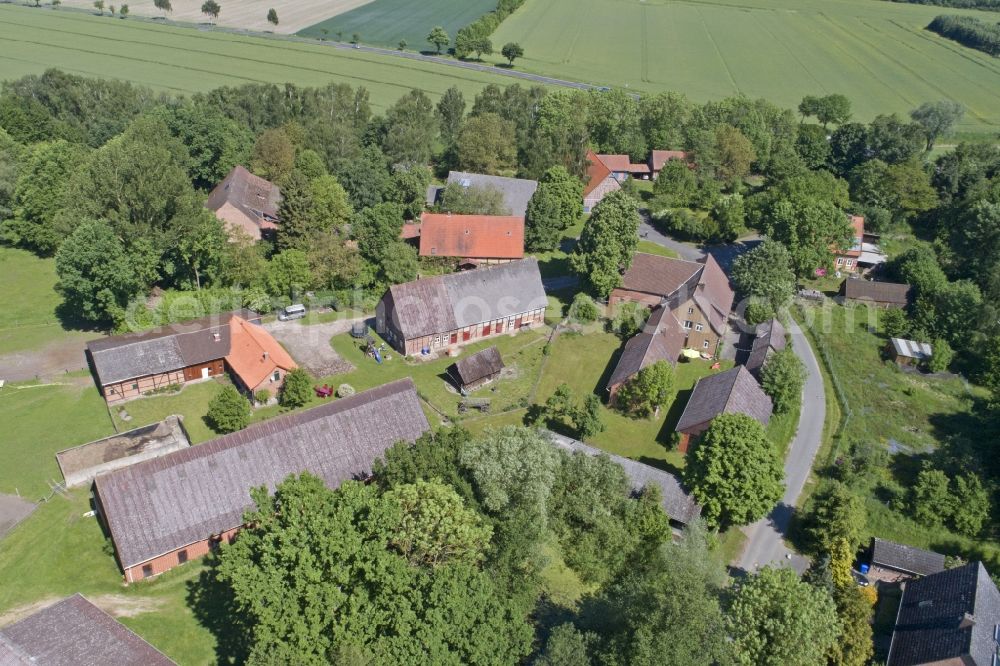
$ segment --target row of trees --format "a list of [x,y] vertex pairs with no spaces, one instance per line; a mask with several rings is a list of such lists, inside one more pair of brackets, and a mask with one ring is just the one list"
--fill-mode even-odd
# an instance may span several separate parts
[[1000,55],[1000,26],[995,22],[987,22],[971,16],[947,15],[939,15],[928,24],[927,29],[967,46],[984,52],[993,56]]
[[[255,507],[245,515],[247,527],[233,544],[223,546],[208,578],[221,587],[231,612],[233,636],[223,643],[234,651],[225,657],[257,663],[432,663],[573,665],[682,663],[686,664],[813,665],[842,651],[847,626],[838,619],[834,597],[823,583],[800,582],[791,569],[764,569],[727,589],[727,577],[712,536],[697,522],[688,529],[684,539],[674,543],[654,487],[633,498],[622,469],[605,457],[565,454],[532,430],[506,427],[474,438],[458,428],[424,436],[413,446],[396,445],[374,469],[374,485],[347,482],[334,491],[308,475],[286,479],[271,495],[263,488],[253,491]],[[559,552],[568,566],[593,589],[579,601],[578,611],[541,612],[543,550]]]

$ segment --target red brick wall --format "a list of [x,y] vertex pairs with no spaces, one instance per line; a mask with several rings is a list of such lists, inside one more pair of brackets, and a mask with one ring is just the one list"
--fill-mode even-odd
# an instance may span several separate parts
[[[126,583],[136,582],[159,575],[181,564],[180,558],[182,552],[186,551],[188,562],[207,555],[220,541],[231,542],[241,528],[234,528],[223,533],[219,539],[206,539],[189,545],[181,549],[175,550],[124,570],[124,576]],[[146,566],[151,567],[149,571],[144,570]]]

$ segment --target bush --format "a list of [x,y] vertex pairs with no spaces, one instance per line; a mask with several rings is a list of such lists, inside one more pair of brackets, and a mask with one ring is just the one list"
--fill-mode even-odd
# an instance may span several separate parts
[[301,368],[295,368],[286,375],[285,380],[280,396],[280,404],[284,407],[293,408],[300,407],[308,403],[312,397],[312,382],[311,378],[305,370]]
[[254,395],[254,399],[257,404],[266,404],[270,400],[271,396],[271,392],[267,389],[261,389],[256,391]]
[[763,300],[753,299],[746,307],[744,313],[744,318],[747,323],[754,326],[760,323],[768,320],[774,317],[775,313],[773,307]]
[[979,50],[994,56],[1000,55],[1000,24],[987,22],[971,16],[939,15],[932,20],[927,29],[942,36],[953,40],[965,46]]
[[611,331],[616,333],[624,339],[630,338],[641,330],[649,313],[646,307],[630,301],[620,303],[610,324]]
[[593,322],[600,317],[600,312],[596,304],[591,297],[586,294],[581,292],[575,296],[569,310],[569,315],[570,319],[584,324]]
[[354,387],[349,384],[345,383],[339,386],[336,392],[337,398],[343,398],[351,396],[356,393]]
[[784,413],[800,402],[802,391],[806,377],[806,371],[804,366],[791,348],[787,348],[772,355],[767,361],[761,373],[761,384],[763,389],[772,399],[775,411],[779,413]]
[[251,416],[251,408],[249,403],[234,386],[227,386],[210,401],[206,418],[213,430],[221,434],[233,432],[243,429],[248,426]]
[[945,372],[950,364],[954,356],[954,351],[946,340],[938,338],[932,344],[932,356],[927,362],[927,368],[932,372]]
[[897,308],[888,308],[881,314],[883,329],[888,337],[905,338],[910,334],[910,322],[904,310]]

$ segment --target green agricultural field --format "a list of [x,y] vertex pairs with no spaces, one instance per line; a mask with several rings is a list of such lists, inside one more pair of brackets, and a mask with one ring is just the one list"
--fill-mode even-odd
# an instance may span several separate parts
[[395,48],[401,40],[406,40],[409,50],[432,50],[436,49],[425,40],[433,26],[443,26],[453,40],[458,30],[495,8],[496,0],[426,0],[417,4],[407,0],[376,0],[367,4],[299,31],[299,36],[320,37],[325,28],[332,40],[341,31],[345,42],[350,39],[354,33],[358,33],[362,43]]
[[373,107],[382,110],[412,88],[419,88],[435,98],[454,84],[470,98],[487,83],[510,84],[508,77],[438,65],[295,41],[244,36],[218,31],[159,25],[152,21],[104,19],[84,12],[0,5],[0,80],[9,80],[55,67],[79,75],[122,79],[166,91],[189,93],[248,83],[293,83],[315,87],[333,82],[367,87]]
[[853,101],[856,119],[867,120],[882,112],[907,112],[924,101],[951,98],[964,104],[969,109],[960,130],[979,131],[1000,129],[1000,60],[945,40],[923,29],[943,8],[862,0],[529,0],[493,34],[494,46],[515,40],[525,48],[525,57],[516,63],[517,69],[603,85],[615,85],[638,91],[680,90],[699,102],[742,93],[794,108],[804,94],[844,93]]

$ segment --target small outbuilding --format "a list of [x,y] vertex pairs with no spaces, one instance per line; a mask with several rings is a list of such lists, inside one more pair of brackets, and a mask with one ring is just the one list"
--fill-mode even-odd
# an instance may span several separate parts
[[891,358],[898,365],[916,365],[928,361],[933,355],[932,345],[928,343],[915,341],[899,338],[891,338],[888,350]]
[[857,278],[848,278],[843,283],[840,294],[843,301],[875,305],[881,307],[891,307],[902,308],[907,306],[911,298],[912,290],[912,285],[886,282],[878,282]]
[[714,418],[723,413],[739,413],[752,417],[766,427],[772,414],[772,401],[749,371],[743,366],[738,366],[726,371],[701,378],[696,384],[675,429],[679,434],[678,450],[682,453],[686,453],[692,441],[709,428]]
[[504,367],[501,356],[495,345],[460,360],[448,367],[447,372],[460,390],[468,392],[476,389],[496,379]]
[[773,354],[786,349],[786,335],[784,327],[778,319],[773,319],[757,324],[755,331],[755,336],[751,351],[745,363],[745,367],[758,379],[763,368]]
[[945,568],[945,555],[877,538],[872,538],[870,567],[867,573],[870,580],[877,582],[893,583],[942,572]]

